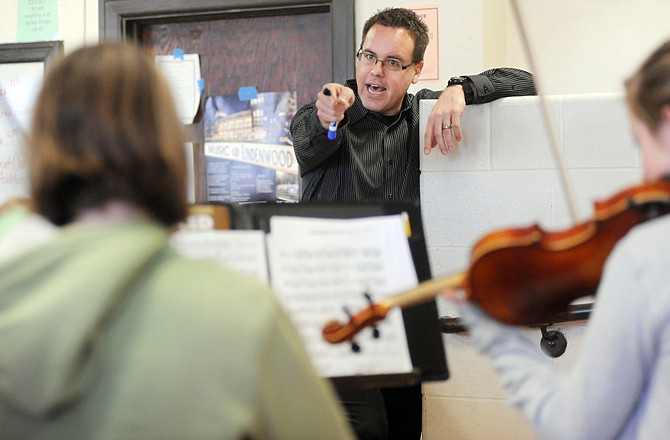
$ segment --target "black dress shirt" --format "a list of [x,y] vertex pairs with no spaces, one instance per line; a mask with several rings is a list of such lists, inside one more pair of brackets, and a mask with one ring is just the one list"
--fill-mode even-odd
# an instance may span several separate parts
[[[442,92],[423,89],[414,94],[406,94],[399,113],[393,117],[366,110],[357,94],[354,104],[345,112],[345,118],[338,126],[336,139],[331,141],[318,120],[314,103],[303,106],[292,119],[291,130],[294,148],[302,179],[302,192],[301,201],[356,201],[377,202],[395,200],[419,200],[419,160],[420,156],[419,103],[420,99],[437,99]],[[531,95],[536,94],[531,74],[522,70],[510,68],[496,68],[474,75],[468,76],[474,88],[474,94],[467,104],[478,104],[490,102],[503,97]],[[345,84],[356,92],[357,88],[355,80],[350,80]]]

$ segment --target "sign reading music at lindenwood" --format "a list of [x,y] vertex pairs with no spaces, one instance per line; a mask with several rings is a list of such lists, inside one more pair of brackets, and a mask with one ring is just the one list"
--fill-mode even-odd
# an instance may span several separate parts
[[290,123],[296,108],[296,92],[259,93],[249,100],[242,100],[237,96],[211,96],[206,99],[204,120],[205,130],[205,162],[207,197],[209,203],[225,203],[267,201],[298,202],[300,192],[300,183],[298,167],[289,134]]

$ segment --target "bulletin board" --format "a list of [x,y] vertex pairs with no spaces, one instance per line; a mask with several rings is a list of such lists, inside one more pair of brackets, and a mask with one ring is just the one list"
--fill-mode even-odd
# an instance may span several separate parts
[[41,86],[46,68],[52,62],[63,53],[62,41],[0,44],[0,205],[12,198],[28,196],[29,191],[28,178],[28,166],[25,148],[25,138],[36,98]]
[[199,54],[203,81],[201,110],[186,130],[194,147],[195,185],[196,203],[207,203],[207,196],[204,124],[205,104],[208,97],[236,97],[242,88],[255,87],[258,93],[295,93],[295,108],[299,107],[315,99],[323,84],[330,82],[343,83],[354,75],[355,57],[354,0],[266,0],[260,1],[238,0],[147,0],[131,2],[124,0],[99,0],[100,40],[131,40],[150,48],[155,55],[170,56],[178,49],[186,54]]

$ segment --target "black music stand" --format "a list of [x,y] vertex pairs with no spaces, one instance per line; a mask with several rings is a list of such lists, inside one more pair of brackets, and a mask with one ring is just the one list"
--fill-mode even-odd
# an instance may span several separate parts
[[[429,280],[431,276],[422,223],[420,204],[412,202],[385,202],[380,204],[358,203],[311,203],[307,204],[279,203],[258,203],[229,205],[232,229],[256,229],[270,232],[270,218],[275,215],[326,218],[357,218],[398,214],[405,213],[409,219],[411,231],[409,244],[419,282]],[[362,376],[333,378],[334,383],[340,387],[397,387],[413,385],[423,381],[447,380],[449,376],[438,311],[434,299],[424,303],[402,309],[411,360],[414,368],[412,373],[389,374],[374,376]]]

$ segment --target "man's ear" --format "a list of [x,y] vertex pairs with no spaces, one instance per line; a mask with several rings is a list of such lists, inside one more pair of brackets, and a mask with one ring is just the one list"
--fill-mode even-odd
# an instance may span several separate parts
[[416,84],[418,82],[420,74],[424,65],[424,61],[422,60],[416,64],[412,67],[414,70],[414,75],[412,79],[412,84]]

